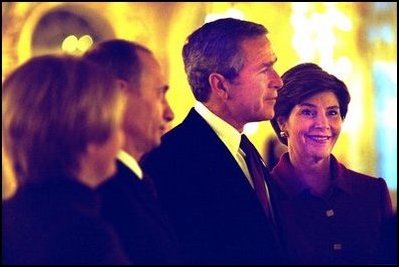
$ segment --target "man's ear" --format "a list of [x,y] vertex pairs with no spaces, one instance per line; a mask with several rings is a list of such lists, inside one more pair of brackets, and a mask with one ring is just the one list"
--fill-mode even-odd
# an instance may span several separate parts
[[116,79],[115,83],[116,83],[117,88],[121,90],[126,93],[128,90],[128,85],[127,81],[126,81],[122,79]]
[[224,76],[218,73],[214,73],[216,72],[210,74],[208,80],[210,84],[211,88],[211,90],[223,99],[227,99],[228,97],[228,87],[227,82]]

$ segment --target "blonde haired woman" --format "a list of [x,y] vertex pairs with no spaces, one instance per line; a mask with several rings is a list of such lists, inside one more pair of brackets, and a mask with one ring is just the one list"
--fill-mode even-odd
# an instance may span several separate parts
[[15,195],[3,203],[2,214],[2,258],[3,264],[127,264],[125,255],[119,248],[119,242],[112,228],[99,216],[100,202],[94,190],[96,186],[113,174],[116,170],[115,157],[123,141],[123,135],[119,128],[124,104],[120,91],[114,86],[112,78],[97,67],[81,59],[69,56],[58,56],[48,55],[33,58],[19,67],[7,77],[3,84],[2,95],[2,119],[4,150],[11,162],[18,186]]

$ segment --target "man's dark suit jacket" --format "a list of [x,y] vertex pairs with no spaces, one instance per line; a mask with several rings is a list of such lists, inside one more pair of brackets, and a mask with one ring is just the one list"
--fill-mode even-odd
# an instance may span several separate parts
[[177,264],[181,263],[180,254],[178,250],[177,239],[166,218],[160,209],[160,206],[145,183],[141,180],[125,165],[119,160],[117,164],[118,171],[114,176],[99,187],[99,190],[103,198],[103,211],[104,217],[112,223],[118,234],[122,244],[131,260],[135,264],[155,265],[162,264]]
[[149,172],[156,185],[160,202],[165,208],[181,242],[183,253],[188,264],[263,264],[280,263],[279,253],[271,224],[266,217],[254,191],[236,161],[227,148],[207,123],[196,111],[192,109],[186,119],[179,125],[163,136],[162,145],[144,157],[143,165],[144,169]]

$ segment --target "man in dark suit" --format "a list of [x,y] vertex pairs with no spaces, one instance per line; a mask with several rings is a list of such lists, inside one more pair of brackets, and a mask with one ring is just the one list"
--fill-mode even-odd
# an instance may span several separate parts
[[[195,106],[182,123],[163,136],[162,144],[143,158],[143,168],[150,173],[157,187],[160,202],[165,208],[181,242],[184,257],[188,264],[281,264],[281,254],[278,238],[272,218],[266,214],[254,189],[254,177],[246,163],[246,152],[239,148],[244,125],[249,122],[268,120],[273,117],[277,91],[282,85],[282,81],[273,66],[277,59],[273,51],[264,26],[255,23],[233,19],[222,19],[206,24],[190,35],[183,49],[183,56],[185,68],[192,91],[197,101]],[[263,184],[267,186],[268,172],[263,164]],[[271,192],[266,191],[267,196],[270,206]]]
[[100,186],[99,190],[103,197],[104,215],[114,226],[118,233],[127,253],[134,264],[175,264],[180,263],[179,249],[175,235],[157,201],[155,191],[150,178],[144,173],[138,163],[142,155],[160,144],[161,138],[174,115],[165,97],[168,88],[159,64],[151,52],[146,48],[135,43],[122,40],[110,40],[98,44],[84,55],[85,58],[103,66],[116,77],[116,83],[126,94],[127,103],[122,125],[126,140],[123,150],[118,153],[118,171],[110,180]]

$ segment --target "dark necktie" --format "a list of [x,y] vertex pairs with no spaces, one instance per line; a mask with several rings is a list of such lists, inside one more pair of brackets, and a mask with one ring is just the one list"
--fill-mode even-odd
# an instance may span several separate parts
[[269,219],[273,220],[272,212],[271,207],[266,189],[265,180],[263,169],[264,167],[258,152],[254,146],[246,136],[242,133],[240,147],[245,154],[244,158],[251,176],[256,194],[258,198],[261,203],[264,210]]

